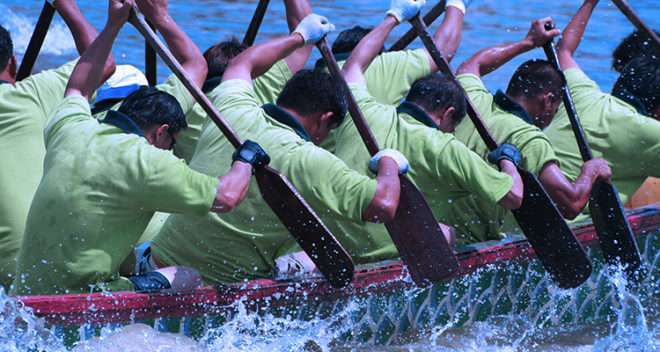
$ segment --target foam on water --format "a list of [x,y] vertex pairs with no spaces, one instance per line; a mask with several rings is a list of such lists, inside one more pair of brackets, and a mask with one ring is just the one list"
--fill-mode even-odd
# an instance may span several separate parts
[[[18,57],[19,61],[24,53],[34,30],[37,19],[33,17],[15,13],[5,5],[0,4],[0,24],[11,32],[15,52]],[[76,48],[69,30],[63,22],[56,16],[55,16],[42,47],[41,53],[58,56],[68,54],[75,52]]]

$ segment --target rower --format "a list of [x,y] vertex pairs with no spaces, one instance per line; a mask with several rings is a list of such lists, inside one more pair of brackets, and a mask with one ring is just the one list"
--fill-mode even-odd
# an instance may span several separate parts
[[[210,212],[229,212],[245,197],[251,176],[252,166],[247,162],[263,162],[268,157],[255,142],[245,142],[240,151],[254,156],[249,160],[237,156],[228,172],[221,177],[208,176],[192,170],[170,152],[179,131],[186,128],[185,116],[179,102],[172,95],[151,87],[142,87],[126,98],[117,111],[109,111],[101,123],[92,117],[88,102],[101,82],[102,70],[117,34],[127,19],[134,4],[131,0],[110,0],[108,19],[105,29],[84,54],[75,67],[64,93],[65,98],[57,107],[44,132],[46,145],[45,172],[30,209],[23,244],[17,260],[17,276],[11,292],[20,295],[86,293],[92,291],[145,291],[190,289],[199,284],[199,277],[194,270],[187,268],[169,268],[128,278],[119,276],[119,265],[129,254],[155,211],[201,215]],[[169,16],[166,1],[146,1],[138,1],[143,12],[165,39],[194,82],[201,86],[206,74],[206,67],[200,52]]]
[[[0,170],[0,286],[9,287],[13,279],[16,263],[15,259],[21,243],[31,202],[43,173],[43,164],[45,152],[43,132],[48,117],[63,98],[67,81],[76,61],[66,64],[56,69],[44,71],[17,82],[17,60],[13,53],[13,46],[11,36],[5,28],[0,27],[0,159],[2,163]],[[79,53],[84,52],[97,35],[96,30],[86,21],[74,0],[58,0],[53,4],[70,29]],[[110,76],[114,69],[114,59],[108,58],[102,75],[106,78]]]
[[[303,68],[312,50],[312,46],[305,46],[283,60],[277,63],[267,72],[255,79],[253,83],[259,104],[274,103],[286,82],[298,71]],[[214,45],[207,49],[203,55],[206,61],[208,69],[208,75],[202,89],[205,93],[209,94],[221,83],[223,74],[230,60],[247,48],[237,38],[230,38]],[[175,155],[189,162],[193,154],[200,135],[205,125],[209,120],[205,112],[200,106],[196,105],[186,116],[189,128],[182,133],[174,150]],[[300,21],[312,11],[308,0],[284,0],[287,21],[290,32],[294,30]]]
[[[617,81],[611,94],[603,93],[598,85],[582,71],[573,56],[576,51],[597,1],[589,0],[584,3],[565,29],[557,49],[560,65],[566,78],[581,123],[594,156],[607,159],[612,171],[612,181],[618,190],[621,201],[625,204],[648,176],[660,177],[660,103],[660,58],[651,56],[640,55],[634,58],[626,65]],[[560,109],[552,122],[545,132],[553,144],[562,165],[562,170],[571,178],[576,178],[582,160],[565,109]]]
[[[320,215],[337,217],[352,221],[388,221],[394,217],[398,204],[400,186],[398,173],[406,171],[407,161],[394,151],[384,152],[376,161],[378,173],[375,180],[350,169],[339,159],[314,144],[321,142],[331,130],[339,125],[346,115],[347,107],[341,87],[329,74],[321,70],[300,70],[286,83],[275,104],[260,105],[254,90],[253,80],[295,51],[320,40],[333,28],[326,18],[311,13],[302,20],[290,35],[273,39],[245,50],[231,62],[225,71],[222,82],[210,95],[211,100],[239,137],[253,139],[261,144],[271,157],[271,166],[286,176],[305,199]],[[151,249],[155,265],[182,265],[197,268],[205,282],[210,284],[239,282],[252,279],[271,278],[275,265],[275,257],[291,236],[259,194],[258,186],[253,183],[246,200],[230,214],[222,217],[210,214],[202,218],[175,214],[170,215],[158,235],[154,238]],[[203,131],[190,164],[192,168],[208,174],[222,172],[233,148],[215,126],[208,126]]]
[[[367,88],[366,73],[371,62],[375,60],[390,32],[400,23],[408,20],[419,12],[422,2],[410,1],[392,5],[384,20],[365,37],[353,51],[343,67],[343,74],[380,147],[398,150],[410,160],[409,178],[421,190],[434,214],[440,222],[456,227],[457,243],[462,244],[486,240],[470,227],[472,223],[479,221],[488,222],[487,218],[479,219],[479,215],[454,206],[454,201],[472,194],[485,202],[516,210],[522,203],[523,186],[515,164],[520,159],[519,152],[513,146],[503,146],[491,154],[491,160],[504,171],[500,172],[491,167],[478,155],[470,150],[450,133],[466,114],[465,96],[458,84],[440,74],[431,74],[414,82],[404,102],[398,106],[379,102]],[[396,258],[400,256],[383,225],[356,223],[327,219],[326,224],[336,233],[347,237],[342,242],[357,264]],[[337,142],[335,154],[350,167],[366,175],[374,174],[368,167],[369,153],[361,143],[357,129],[352,120],[346,120],[334,134]],[[287,271],[289,260],[282,259],[281,271]],[[301,250],[294,246],[289,250],[294,253]],[[443,225],[447,233],[452,231]],[[296,253],[293,258],[301,257]]]
[[[522,155],[522,167],[538,176],[544,187],[556,204],[564,217],[572,220],[580,213],[587,203],[592,186],[597,179],[609,180],[612,174],[604,159],[594,159],[578,166],[579,172],[573,183],[566,178],[559,167],[559,160],[549,140],[541,130],[547,126],[561,104],[561,76],[546,60],[530,60],[520,65],[514,73],[505,92],[500,91],[494,96],[489,93],[481,80],[482,76],[496,69],[518,55],[542,45],[560,33],[558,30],[545,30],[544,25],[551,22],[550,17],[533,21],[530,30],[524,39],[518,42],[490,47],[479,51],[460,66],[458,70],[458,80],[466,91],[475,107],[482,116],[486,125],[498,143],[509,143],[518,147]],[[457,128],[455,133],[456,137],[477,153],[485,157],[489,151],[471,121],[466,119]],[[483,206],[476,201],[477,208]]]

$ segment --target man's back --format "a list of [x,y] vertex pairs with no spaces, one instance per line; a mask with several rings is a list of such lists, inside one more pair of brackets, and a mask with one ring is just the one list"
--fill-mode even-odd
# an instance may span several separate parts
[[[637,112],[634,107],[617,98],[602,92],[597,85],[578,69],[569,69],[564,72],[583,128],[595,158],[606,158],[612,170],[612,180],[618,190],[623,203],[627,202],[648,176],[660,176],[660,122]],[[560,160],[563,170],[571,179],[575,179],[580,172],[582,161],[570,123],[564,107],[562,106],[545,132],[550,139]]]
[[47,119],[51,112],[64,97],[64,90],[69,75],[75,63],[70,63],[55,70],[46,71],[29,77],[13,85],[6,83],[0,84],[0,159],[2,163],[0,170],[0,229],[0,284],[8,286],[11,282],[15,267],[15,257],[20,245],[24,230],[29,207],[42,175],[45,150],[43,138],[43,130]]
[[90,283],[105,282],[109,290],[132,289],[126,280],[121,280],[117,274],[120,263],[130,251],[149,221],[155,210],[174,212],[194,209],[200,215],[209,211],[217,185],[217,180],[197,174],[188,169],[183,161],[175,158],[170,152],[152,147],[144,137],[122,131],[113,125],[101,123],[91,117],[87,101],[78,95],[65,99],[46,128],[45,139],[48,151],[44,163],[44,176],[35,195],[28,218],[24,242],[18,260],[18,271],[22,277],[15,282],[17,294],[78,293],[86,292]]

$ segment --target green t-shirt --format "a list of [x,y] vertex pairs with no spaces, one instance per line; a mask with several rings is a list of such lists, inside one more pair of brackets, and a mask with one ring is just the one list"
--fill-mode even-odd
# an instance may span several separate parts
[[[456,201],[471,195],[475,195],[484,202],[495,205],[512,189],[513,181],[511,177],[492,168],[482,159],[451,135],[425,125],[405,113],[397,113],[396,106],[379,103],[370,93],[364,85],[351,84],[351,89],[380,147],[395,149],[404,154],[410,163],[409,178],[422,192],[438,221],[456,227],[460,244],[483,240],[474,234],[480,232],[473,230],[475,214],[455,206]],[[363,263],[396,258],[398,253],[386,229],[382,224],[356,223],[324,219],[357,263]],[[374,176],[367,167],[370,156],[360,137],[352,120],[348,120],[336,131],[337,143],[335,155],[345,161],[347,165],[365,175]]]
[[0,285],[7,287],[11,284],[15,270],[15,259],[20,246],[30,205],[43,173],[43,163],[45,152],[43,137],[43,130],[48,117],[64,96],[64,91],[75,62],[71,62],[54,70],[48,70],[31,76],[15,84],[0,84],[0,159],[2,163],[0,170]]
[[[255,94],[260,104],[274,103],[288,80],[292,77],[292,73],[285,60],[281,60],[264,74],[253,81],[254,89]],[[186,116],[188,128],[180,133],[177,138],[177,142],[174,149],[175,155],[189,162],[193,156],[198,139],[209,120],[206,113],[199,105],[195,105]]]
[[[596,83],[590,79],[579,69],[569,69],[564,72],[585,134],[594,156],[606,159],[612,170],[612,180],[619,192],[622,202],[626,203],[648,176],[660,177],[660,122],[637,112],[634,107],[621,100],[601,91]],[[563,172],[573,181],[579,176],[583,162],[565,109],[562,105],[545,132],[552,143],[561,163]],[[585,217],[578,217],[579,221]]]
[[124,132],[117,127],[99,122],[91,116],[88,103],[82,96],[71,96],[64,99],[55,111],[44,132],[47,152],[44,163],[44,174],[30,208],[24,239],[17,261],[17,278],[14,282],[12,292],[17,295],[83,293],[96,289],[119,290],[131,289],[129,282],[118,275],[119,264],[131,253],[136,242],[155,211],[201,215],[207,214],[213,203],[219,182],[216,177],[210,177],[194,171],[169,151],[159,149],[149,144],[145,138]]
[[[418,49],[414,50],[409,50],[393,52],[389,52],[381,54],[374,59],[365,72],[365,79],[369,93],[373,96],[375,100],[383,104],[396,105],[407,95],[409,89],[415,81],[430,74],[431,72],[429,57],[425,49]],[[332,131],[328,137],[321,145],[324,149],[334,152],[335,144],[335,131]],[[346,62],[341,61],[338,65],[342,66]],[[350,115],[345,118],[350,120]]]
[[[275,257],[281,247],[291,236],[261,197],[257,183],[253,180],[246,199],[229,214],[209,214],[202,218],[177,215],[171,215],[153,241],[153,252],[159,260],[168,265],[184,265],[198,269],[206,283],[225,283],[252,279],[272,277]],[[272,159],[270,165],[288,178],[300,193],[319,214],[358,221],[375,194],[377,182],[348,168],[342,161],[326,151],[302,139],[289,127],[267,116],[261,107],[250,83],[240,80],[232,80],[224,82],[209,95],[226,120],[241,138],[254,140],[262,146]],[[192,168],[206,174],[222,174],[229,169],[234,149],[215,126],[209,125],[202,133],[195,153],[190,164]]]
[[[486,88],[480,78],[472,74],[462,74],[457,77],[458,81],[465,90],[474,106],[480,114],[487,128],[498,143],[509,143],[515,145],[520,151],[522,155],[522,167],[538,176],[547,163],[558,161],[549,139],[539,128],[504,110],[495,104],[493,95]],[[481,236],[491,237],[493,233],[502,231],[506,219],[506,231],[512,231],[516,229],[515,221],[510,212],[501,207],[485,203],[475,197],[467,197],[460,200],[458,206],[479,213],[482,220],[476,228],[481,228]],[[485,159],[488,153],[488,149],[478,133],[472,121],[466,116],[456,129],[454,135],[467,146]]]

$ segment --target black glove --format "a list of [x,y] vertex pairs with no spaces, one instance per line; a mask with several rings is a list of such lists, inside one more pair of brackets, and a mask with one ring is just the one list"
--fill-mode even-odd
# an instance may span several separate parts
[[233,153],[232,158],[233,161],[239,161],[251,164],[253,168],[262,167],[268,165],[270,161],[270,158],[266,152],[262,148],[259,144],[250,140],[245,140],[243,144]]
[[520,151],[514,145],[506,143],[502,143],[499,147],[492,151],[488,153],[487,158],[490,163],[494,164],[499,166],[499,162],[504,159],[511,161],[516,167],[519,167],[522,161],[522,157]]

